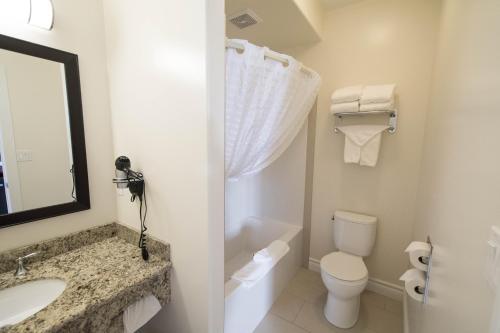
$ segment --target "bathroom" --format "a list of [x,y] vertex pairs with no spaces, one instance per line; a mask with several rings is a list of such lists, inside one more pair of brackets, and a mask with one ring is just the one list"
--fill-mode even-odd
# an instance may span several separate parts
[[[500,333],[500,301],[497,251],[500,246],[500,195],[500,158],[495,149],[499,140],[500,70],[500,0],[151,0],[140,2],[125,0],[0,0],[0,137],[2,213],[0,217],[0,332],[237,332],[488,333]],[[351,129],[369,128],[377,144],[367,163]],[[364,112],[366,94],[384,85],[388,107]],[[249,82],[253,74],[260,84]]]

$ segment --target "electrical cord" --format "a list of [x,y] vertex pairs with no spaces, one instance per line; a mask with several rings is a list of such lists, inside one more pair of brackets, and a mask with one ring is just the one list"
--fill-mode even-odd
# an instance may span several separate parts
[[147,229],[146,225],[147,209],[147,200],[145,190],[145,184],[142,173],[135,172],[129,169],[127,174],[129,183],[129,188],[132,194],[131,198],[131,202],[134,202],[137,197],[140,202],[139,214],[141,229],[138,247],[141,248],[142,259],[146,261],[149,259],[149,254],[147,248],[147,238],[146,233]]
[[[149,254],[147,248],[147,241],[146,234],[147,228],[145,222],[146,222],[147,212],[147,201],[145,187],[145,182],[143,186],[144,189],[143,196],[139,197],[140,201],[140,209],[139,209],[141,225],[141,230],[139,242],[139,247],[141,248],[142,256],[144,260],[148,260],[149,256]],[[144,214],[142,213],[143,211],[143,200],[144,202]]]
[[75,183],[74,166],[72,166],[70,170],[70,171],[72,178],[72,189],[71,196],[74,200],[75,201],[77,200],[75,190],[76,192]]

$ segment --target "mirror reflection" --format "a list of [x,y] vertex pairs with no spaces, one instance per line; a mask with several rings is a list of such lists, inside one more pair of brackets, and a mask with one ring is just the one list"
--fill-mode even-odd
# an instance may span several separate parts
[[2,215],[75,201],[72,153],[64,68],[64,64],[14,52],[0,49],[0,214]]

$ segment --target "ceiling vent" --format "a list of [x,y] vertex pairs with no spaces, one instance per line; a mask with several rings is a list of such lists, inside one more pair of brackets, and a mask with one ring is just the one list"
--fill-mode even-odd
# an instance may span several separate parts
[[240,29],[243,29],[252,25],[253,25],[263,21],[262,20],[256,13],[249,9],[245,9],[245,10],[232,14],[228,19],[230,22]]

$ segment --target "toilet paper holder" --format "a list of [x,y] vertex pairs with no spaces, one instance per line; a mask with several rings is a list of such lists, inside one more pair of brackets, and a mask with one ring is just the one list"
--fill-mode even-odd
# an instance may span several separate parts
[[425,284],[423,288],[421,287],[417,287],[416,286],[415,291],[420,294],[423,294],[423,304],[427,304],[428,297],[430,288],[430,277],[432,262],[433,249],[433,245],[431,241],[430,236],[427,236],[427,240],[426,241],[430,246],[430,251],[429,256],[425,256],[418,259],[423,263],[427,265],[427,269],[425,273]]
[[430,288],[430,275],[432,266],[433,246],[429,235],[426,242],[412,241],[408,246],[405,252],[409,253],[410,261],[412,268],[408,269],[400,278],[400,280],[404,281],[405,289],[406,294],[415,300],[424,304],[426,304],[428,299]]

